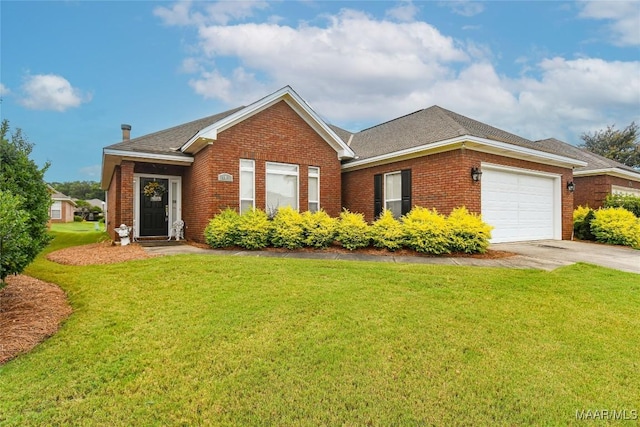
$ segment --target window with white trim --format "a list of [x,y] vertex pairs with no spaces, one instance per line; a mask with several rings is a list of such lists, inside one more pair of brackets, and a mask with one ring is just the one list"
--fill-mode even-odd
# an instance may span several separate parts
[[240,159],[240,181],[239,185],[240,199],[240,212],[241,214],[255,208],[255,160],[250,160]]
[[51,206],[50,215],[51,219],[62,219],[62,213],[61,215],[62,206],[62,202],[60,201],[54,201],[52,205]]
[[317,212],[320,208],[320,167],[308,167],[308,210],[311,212]]
[[299,196],[298,175],[299,177],[298,165],[266,162],[266,211],[271,214],[276,212],[279,207],[291,206],[294,209],[299,210]]
[[384,203],[385,209],[389,210],[393,213],[394,217],[399,218],[402,214],[402,184],[401,173],[399,170],[398,172],[388,173],[384,175]]

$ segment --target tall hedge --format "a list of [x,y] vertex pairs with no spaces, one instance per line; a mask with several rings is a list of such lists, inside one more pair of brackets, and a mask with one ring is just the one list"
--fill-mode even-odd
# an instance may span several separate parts
[[37,255],[49,242],[51,238],[48,233],[47,226],[49,219],[49,211],[51,204],[50,191],[44,180],[44,175],[49,165],[40,168],[29,157],[33,148],[33,144],[29,143],[18,128],[14,133],[9,133],[9,124],[8,120],[3,120],[0,129],[0,190],[20,198],[18,209],[26,212],[27,218],[26,230],[29,237],[28,241],[22,248],[25,261],[12,266],[6,265],[2,267],[4,274],[20,273]]

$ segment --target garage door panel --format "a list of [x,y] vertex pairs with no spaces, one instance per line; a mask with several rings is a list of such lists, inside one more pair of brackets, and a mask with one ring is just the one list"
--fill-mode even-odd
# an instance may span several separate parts
[[481,193],[482,213],[484,221],[494,226],[492,242],[502,242],[528,240],[550,239],[554,238],[554,221],[556,210],[561,208],[555,204],[554,196],[555,178],[540,176],[517,171],[492,170],[484,167]]

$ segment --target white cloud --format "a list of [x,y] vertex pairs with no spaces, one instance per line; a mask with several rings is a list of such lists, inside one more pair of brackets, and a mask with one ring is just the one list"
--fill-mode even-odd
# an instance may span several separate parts
[[463,16],[468,17],[474,16],[479,14],[484,11],[484,4],[476,1],[460,0],[450,0],[439,3],[443,6],[450,8],[453,13]]
[[186,0],[184,1],[179,1],[169,8],[161,6],[155,8],[153,13],[164,21],[166,25],[180,26],[214,24],[226,25],[233,20],[240,20],[252,17],[255,10],[259,10],[268,8],[268,2],[264,1],[221,1],[213,3],[207,3],[203,12],[192,10],[192,1]]
[[397,6],[386,11],[386,16],[394,20],[402,22],[410,22],[414,21],[415,17],[419,11],[419,8],[413,4],[411,0],[403,2]]
[[86,177],[90,179],[95,179],[100,177],[101,175],[102,165],[100,164],[95,164],[97,165],[93,165],[80,168],[78,172],[82,175],[80,176]]
[[8,94],[11,92],[9,88],[7,88],[4,84],[0,83],[0,96],[3,96]]
[[78,89],[73,87],[68,80],[61,76],[53,74],[37,74],[39,75],[27,76],[22,87],[23,95],[19,102],[28,109],[43,110],[64,111],[70,108],[76,107],[85,102],[89,102],[92,97],[88,94],[84,94]]
[[[496,59],[489,46],[473,41],[456,41],[425,22],[398,22],[375,18],[355,10],[343,10],[334,15],[325,15],[326,25],[304,23],[295,27],[273,23],[246,23],[235,25],[198,25],[199,51],[184,60],[183,69],[195,75],[189,82],[195,92],[206,98],[222,100],[231,107],[250,103],[283,86],[290,85],[307,100],[318,113],[331,122],[355,130],[409,113],[435,104],[532,139],[539,139],[554,136],[574,143],[585,130],[601,128],[611,123],[626,124],[634,120],[640,122],[640,62],[607,61],[596,58],[569,59],[558,57],[523,62],[529,71],[519,76],[501,76],[493,63]],[[233,67],[224,67],[229,57]]]
[[635,46],[640,45],[640,2],[636,1],[586,1],[580,2],[581,10],[579,14],[580,18],[590,19],[605,20],[610,21],[608,28],[611,40],[614,44],[622,46]]

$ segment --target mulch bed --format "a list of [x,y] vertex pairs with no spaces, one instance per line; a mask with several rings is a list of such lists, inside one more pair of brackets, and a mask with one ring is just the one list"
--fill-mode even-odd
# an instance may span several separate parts
[[72,309],[68,303],[65,293],[57,285],[22,275],[6,277],[7,286],[0,290],[0,366],[18,355],[29,351],[57,331],[64,320],[72,313]]
[[46,257],[49,260],[60,264],[71,265],[84,265],[107,264],[117,263],[140,259],[150,258],[152,256],[147,254],[142,247],[136,244],[132,244],[125,246],[115,245],[108,241],[107,242],[97,243],[67,248],[49,253]]

